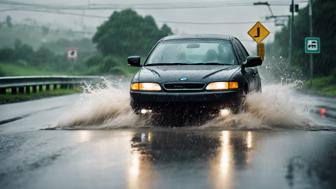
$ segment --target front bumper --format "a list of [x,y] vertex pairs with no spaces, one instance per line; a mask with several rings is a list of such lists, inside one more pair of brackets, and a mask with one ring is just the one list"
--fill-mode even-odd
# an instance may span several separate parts
[[130,91],[131,99],[131,105],[134,111],[138,112],[142,109],[150,109],[155,112],[160,112],[166,110],[176,111],[181,110],[189,110],[193,111],[198,109],[207,110],[211,111],[212,109],[216,111],[222,108],[227,107],[234,109],[241,105],[242,98],[241,91],[237,90],[230,90],[226,91],[212,91],[190,92],[166,92],[164,91],[158,92]]

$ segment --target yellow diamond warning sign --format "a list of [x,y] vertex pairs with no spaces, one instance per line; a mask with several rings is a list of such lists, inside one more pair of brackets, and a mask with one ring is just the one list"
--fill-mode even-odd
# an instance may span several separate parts
[[258,43],[262,42],[270,33],[265,26],[264,26],[258,21],[248,32],[249,36],[250,36]]

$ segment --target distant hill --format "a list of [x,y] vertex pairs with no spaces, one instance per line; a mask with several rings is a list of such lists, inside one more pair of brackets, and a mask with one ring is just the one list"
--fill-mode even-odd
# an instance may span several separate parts
[[70,29],[63,29],[65,28],[56,29],[52,27],[47,25],[43,25],[36,22],[31,21],[27,23],[15,24],[6,24],[6,22],[0,22],[0,48],[9,47],[13,47],[16,40],[20,40],[23,43],[32,46],[35,50],[43,46],[48,48],[58,54],[63,54],[67,48],[81,48],[84,52],[91,51],[95,51],[95,47],[91,40],[93,33],[85,33],[81,31],[74,31]]

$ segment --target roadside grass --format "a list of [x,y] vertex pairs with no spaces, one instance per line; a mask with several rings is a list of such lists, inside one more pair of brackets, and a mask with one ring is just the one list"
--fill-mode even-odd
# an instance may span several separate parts
[[68,95],[82,92],[82,89],[79,87],[71,89],[58,89],[46,91],[47,90],[40,91],[36,93],[15,94],[11,94],[9,93],[0,95],[0,104],[2,104],[18,102],[31,100],[44,98],[47,97],[57,96]]
[[63,73],[52,71],[46,69],[33,67],[28,66],[24,66],[6,63],[0,63],[0,75],[3,76],[23,76],[42,75],[55,75],[66,74],[64,73]]
[[109,68],[105,68],[104,64],[94,64],[90,66],[86,67],[86,66],[82,67],[72,68],[65,68],[61,71],[53,70],[47,67],[38,67],[26,65],[21,64],[13,62],[12,63],[8,62],[0,62],[0,76],[27,76],[50,75],[117,75],[130,76],[134,74],[139,68],[131,67],[125,63],[120,60],[122,59],[116,59],[113,67]]
[[326,77],[322,77],[313,79],[313,84],[311,88],[310,86],[310,82],[309,80],[304,83],[303,92],[319,95],[331,97],[336,97],[336,80],[335,76],[328,76]]

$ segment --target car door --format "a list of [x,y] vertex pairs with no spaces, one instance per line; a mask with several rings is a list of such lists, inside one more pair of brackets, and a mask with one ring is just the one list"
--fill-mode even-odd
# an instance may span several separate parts
[[[256,90],[257,87],[256,76],[258,72],[257,72],[256,68],[247,67],[249,68],[245,68],[244,76],[248,83],[248,90],[251,91]],[[239,40],[235,39],[233,41],[234,47],[237,53],[240,64],[244,64],[242,63],[245,62],[248,56],[249,56],[247,51],[246,50],[240,42]]]
[[[259,78],[259,75],[257,67],[251,67],[247,68],[250,73],[249,75],[251,78],[251,90],[258,91],[259,81],[258,76]],[[245,60],[243,61],[246,61],[246,59],[249,55],[247,51],[240,41],[238,40],[237,39],[238,43],[238,44],[240,48],[243,53]]]

